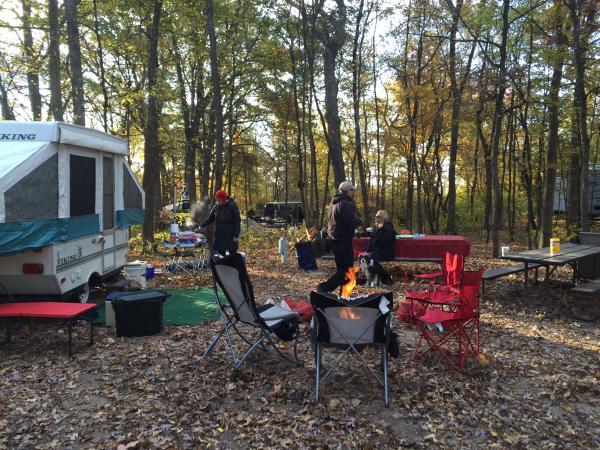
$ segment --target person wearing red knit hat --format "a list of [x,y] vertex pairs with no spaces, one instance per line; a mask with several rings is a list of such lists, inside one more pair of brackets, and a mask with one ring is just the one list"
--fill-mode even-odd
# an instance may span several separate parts
[[212,246],[213,251],[224,255],[228,252],[237,252],[241,221],[239,209],[234,199],[228,196],[227,192],[220,188],[215,194],[216,203],[213,207],[208,217],[200,226],[204,228],[214,222],[215,224],[214,240]]

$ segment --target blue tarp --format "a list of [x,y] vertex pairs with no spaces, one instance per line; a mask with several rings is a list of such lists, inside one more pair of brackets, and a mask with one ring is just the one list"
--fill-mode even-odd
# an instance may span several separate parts
[[132,225],[142,224],[144,220],[144,210],[140,208],[125,208],[124,210],[120,210],[116,211],[116,224],[117,228],[126,228]]
[[11,223],[0,224],[0,254],[13,254],[37,248],[41,248],[53,244],[63,242],[99,233],[99,215],[86,215],[86,216],[58,219],[39,220]]

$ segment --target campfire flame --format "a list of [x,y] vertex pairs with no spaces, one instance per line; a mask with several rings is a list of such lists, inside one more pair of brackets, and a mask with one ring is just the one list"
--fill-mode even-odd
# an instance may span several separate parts
[[358,268],[350,267],[346,274],[346,279],[348,279],[348,282],[342,286],[342,298],[349,298],[351,295],[353,290],[357,284],[356,279],[356,275]]
[[339,311],[339,315],[341,319],[350,320],[359,320],[361,319],[361,315],[356,312],[353,307],[341,307]]

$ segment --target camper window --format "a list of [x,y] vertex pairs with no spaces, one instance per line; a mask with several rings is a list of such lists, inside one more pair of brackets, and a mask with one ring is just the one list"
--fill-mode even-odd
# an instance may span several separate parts
[[112,229],[114,226],[114,159],[107,157],[103,157],[103,230]]
[[143,208],[142,195],[127,167],[123,163],[122,167],[123,175],[123,188],[124,204],[125,208]]
[[74,155],[70,155],[70,213],[71,217],[95,214],[95,158],[85,157]]

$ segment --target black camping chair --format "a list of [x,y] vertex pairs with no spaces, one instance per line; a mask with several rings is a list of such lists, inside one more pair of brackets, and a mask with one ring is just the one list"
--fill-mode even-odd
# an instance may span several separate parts
[[[320,399],[321,386],[333,371],[347,355],[354,354],[360,361],[364,365],[383,388],[385,406],[389,406],[388,383],[388,353],[391,335],[391,311],[393,307],[393,293],[385,293],[355,298],[348,300],[333,294],[312,291],[310,299],[314,310],[313,323],[313,343],[315,351],[316,402]],[[381,348],[381,374],[377,373],[365,360],[359,350],[365,346],[376,346]],[[328,369],[325,374],[321,377],[321,366],[322,346],[336,347],[344,350]]]
[[[282,358],[296,365],[302,365],[297,357],[297,345],[301,320],[298,313],[287,310],[275,305],[268,304],[259,306],[255,304],[253,289],[242,256],[238,253],[233,253],[225,257],[218,254],[212,255],[210,265],[213,277],[213,290],[216,302],[219,307],[223,328],[210,342],[202,357],[203,362],[213,349],[222,336],[226,336],[228,349],[231,353],[235,368],[239,368],[250,354],[257,348],[264,350],[265,344],[269,344],[277,353]],[[274,334],[283,340],[289,341],[294,340],[294,355],[293,359],[285,355],[278,349],[273,340]],[[252,342],[242,334],[238,328],[240,322],[260,330],[257,339]],[[248,346],[245,352],[239,356],[235,353],[232,341],[232,329]],[[218,286],[223,292],[226,302],[221,297],[218,291]]]

